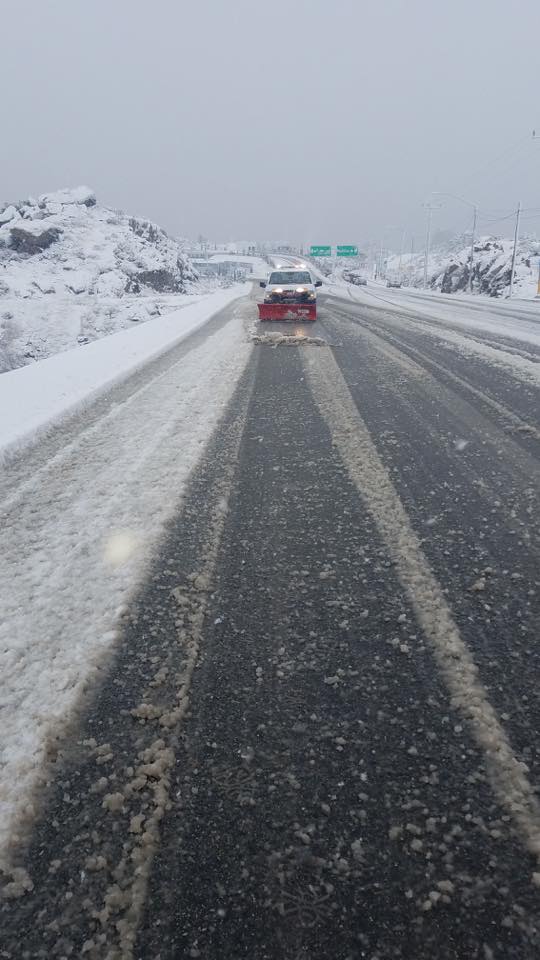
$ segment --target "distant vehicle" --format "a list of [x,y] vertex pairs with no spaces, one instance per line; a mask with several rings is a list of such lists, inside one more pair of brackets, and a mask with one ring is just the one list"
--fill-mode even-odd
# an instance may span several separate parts
[[322,286],[322,281],[313,279],[309,271],[295,267],[272,271],[267,281],[261,281],[260,286],[266,289],[264,302],[258,305],[260,320],[296,320],[301,319],[313,321],[316,319],[316,287]]
[[397,288],[401,288],[402,284],[400,280],[394,279],[388,279],[386,285],[388,287]]
[[343,279],[350,283],[354,285],[367,285],[367,278],[364,276],[354,271],[343,271]]

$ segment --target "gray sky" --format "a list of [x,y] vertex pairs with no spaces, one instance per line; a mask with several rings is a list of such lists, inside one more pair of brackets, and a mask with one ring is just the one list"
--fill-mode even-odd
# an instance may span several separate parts
[[[356,242],[384,236],[395,246],[403,229],[421,239],[425,217],[421,205],[432,190],[451,191],[481,204],[486,219],[510,212],[520,198],[529,209],[524,228],[540,231],[540,140],[531,140],[532,127],[540,127],[540,4],[533,0],[297,0],[0,0],[1,51],[0,197],[14,199],[87,182],[103,202],[155,220],[177,235],[219,238],[286,238],[316,242]],[[434,218],[434,226],[465,230],[471,218],[465,205],[447,199]],[[510,221],[486,225],[484,231],[510,231]]]

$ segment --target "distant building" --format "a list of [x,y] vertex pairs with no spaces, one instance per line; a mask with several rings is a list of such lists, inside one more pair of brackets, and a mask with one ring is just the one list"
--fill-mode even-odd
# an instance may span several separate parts
[[211,258],[207,259],[197,258],[192,258],[193,265],[200,275],[209,276],[218,276],[233,279],[240,279],[252,273],[253,269],[253,264],[249,261],[217,259]]

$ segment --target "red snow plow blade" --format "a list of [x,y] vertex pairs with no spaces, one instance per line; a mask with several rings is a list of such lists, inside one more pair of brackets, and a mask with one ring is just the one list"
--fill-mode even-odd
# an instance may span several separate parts
[[263,321],[267,320],[282,321],[292,320],[293,321],[316,321],[316,304],[294,303],[258,303],[259,320]]

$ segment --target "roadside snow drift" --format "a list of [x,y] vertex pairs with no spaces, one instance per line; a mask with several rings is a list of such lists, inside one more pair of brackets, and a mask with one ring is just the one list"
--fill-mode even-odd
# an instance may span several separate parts
[[131,217],[98,204],[92,191],[85,186],[71,190],[63,190],[19,203],[0,204],[0,373],[111,333],[174,308],[185,294],[203,292],[217,285],[202,284],[184,252],[184,242],[172,239],[159,227],[147,220]]
[[[91,408],[64,427],[64,436],[40,444],[11,466],[0,479],[1,544],[0,555],[0,674],[2,681],[0,721],[0,868],[9,871],[8,840],[16,841],[16,818],[32,814],[32,791],[38,781],[48,749],[61,732],[81,694],[89,687],[112,647],[132,592],[144,577],[169,520],[177,510],[188,478],[230,397],[252,350],[247,331],[252,301],[230,304],[221,326],[194,342],[189,349],[176,349],[180,333],[201,323],[223,303],[214,298],[131,333],[106,338],[80,354],[84,361],[76,364],[72,352],[0,377],[0,382],[11,384],[9,408],[21,405],[20,415],[12,410],[10,437],[36,423],[40,400],[50,413],[133,364],[140,367],[118,392],[110,391],[107,404]],[[171,349],[162,356],[158,371],[139,366],[144,356],[153,357],[168,343]]]
[[[476,240],[474,248],[473,279],[473,292],[493,297],[505,297],[509,291],[514,240],[491,236],[482,236]],[[469,290],[470,268],[470,239],[463,237],[456,238],[433,249],[428,263],[429,284],[431,289],[446,293],[465,293]],[[538,267],[540,256],[540,241],[523,237],[517,248],[514,290],[516,296],[530,298],[536,297],[538,285]],[[402,280],[405,285],[423,287],[424,263],[424,253],[412,256],[405,253],[402,257],[391,256],[386,265],[387,276]]]
[[85,346],[84,350],[78,349],[63,352],[34,364],[0,375],[0,461],[27,445],[59,420],[91,402],[95,395],[173,345],[204,324],[211,316],[247,291],[247,285],[239,285],[204,297],[188,298],[184,307],[137,328],[123,331]]

